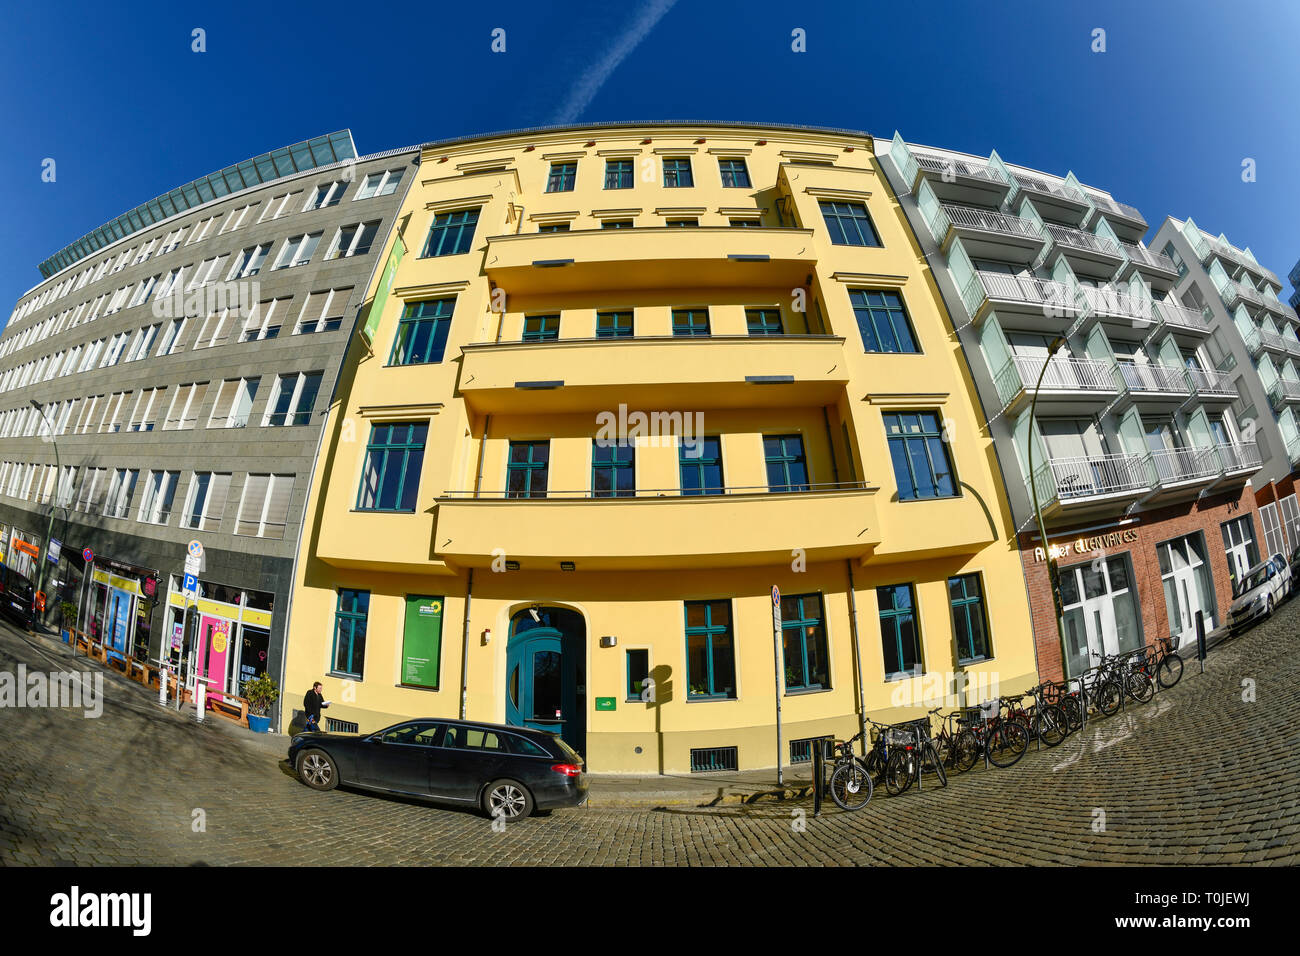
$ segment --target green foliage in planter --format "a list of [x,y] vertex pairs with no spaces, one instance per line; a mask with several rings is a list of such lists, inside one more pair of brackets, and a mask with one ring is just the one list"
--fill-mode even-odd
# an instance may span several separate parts
[[278,700],[279,696],[279,690],[277,684],[266,672],[244,683],[242,695],[249,703],[250,713],[259,716],[268,716],[271,709]]
[[65,601],[60,604],[63,626],[65,629],[72,630],[76,628],[78,613],[78,606],[74,603],[69,601]]

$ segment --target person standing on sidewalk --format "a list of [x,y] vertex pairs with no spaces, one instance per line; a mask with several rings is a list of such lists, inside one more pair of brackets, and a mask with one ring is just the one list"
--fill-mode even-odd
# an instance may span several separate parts
[[304,698],[304,709],[306,716],[306,731],[317,732],[321,730],[319,724],[322,709],[329,707],[329,702],[325,701],[321,692],[322,685],[319,681],[314,683],[312,689],[307,692]]

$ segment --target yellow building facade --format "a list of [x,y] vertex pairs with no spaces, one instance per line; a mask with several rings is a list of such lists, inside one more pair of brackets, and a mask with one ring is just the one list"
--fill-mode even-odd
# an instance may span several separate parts
[[1037,682],[1024,579],[991,443],[958,343],[919,248],[863,133],[765,126],[617,125],[527,131],[428,144],[369,294],[367,315],[343,368],[310,493],[289,626],[284,695],[290,704],[320,679],[335,727],[368,732],[409,717],[454,717],[555,729],[583,754],[591,771],[644,773],[763,768],[806,758],[810,739],[856,733],[860,712],[889,721]]

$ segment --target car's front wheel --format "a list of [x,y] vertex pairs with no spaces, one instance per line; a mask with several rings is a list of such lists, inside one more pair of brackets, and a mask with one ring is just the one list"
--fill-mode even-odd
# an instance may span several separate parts
[[324,750],[312,748],[303,751],[298,757],[297,768],[299,779],[308,786],[319,791],[333,790],[338,784],[339,780],[336,763]]
[[532,796],[524,786],[513,780],[503,779],[492,782],[485,790],[482,801],[484,811],[492,818],[499,818],[509,821],[518,820],[528,817],[533,813],[535,806]]

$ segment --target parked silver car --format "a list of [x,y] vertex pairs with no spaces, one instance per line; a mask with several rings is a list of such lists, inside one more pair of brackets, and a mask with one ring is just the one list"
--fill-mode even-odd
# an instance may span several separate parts
[[1252,567],[1240,582],[1229,615],[1230,626],[1234,633],[1258,619],[1271,616],[1274,610],[1287,596],[1291,587],[1291,575],[1289,567],[1280,554]]

